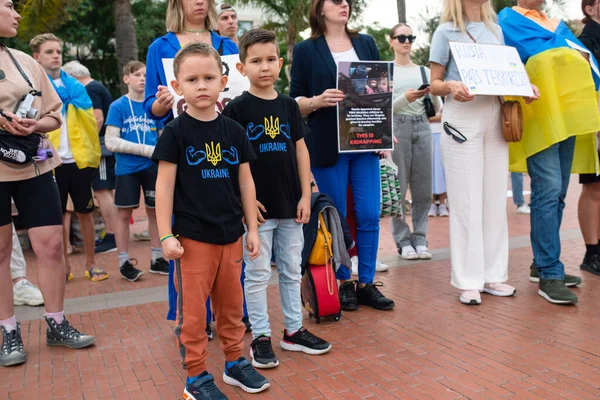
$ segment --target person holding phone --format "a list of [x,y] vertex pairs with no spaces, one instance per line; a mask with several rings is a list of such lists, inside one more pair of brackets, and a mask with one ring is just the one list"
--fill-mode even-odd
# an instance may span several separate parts
[[394,135],[398,141],[392,154],[393,161],[398,167],[398,176],[402,199],[405,199],[409,187],[412,195],[411,216],[413,228],[412,232],[406,219],[392,218],[392,230],[399,256],[407,260],[431,259],[426,237],[428,225],[428,216],[432,195],[432,133],[425,107],[425,101],[430,101],[434,106],[435,111],[440,110],[441,104],[439,97],[429,95],[430,70],[426,67],[414,64],[410,57],[412,45],[416,38],[411,27],[403,23],[399,23],[390,30],[388,40],[394,52],[394,86],[393,119]]

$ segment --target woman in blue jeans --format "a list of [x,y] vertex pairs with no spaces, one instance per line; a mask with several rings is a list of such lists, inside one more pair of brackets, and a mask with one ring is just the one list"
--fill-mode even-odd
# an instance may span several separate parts
[[344,99],[344,93],[336,89],[336,61],[380,60],[379,53],[372,37],[356,33],[347,26],[352,11],[351,0],[311,0],[309,20],[311,28],[311,37],[295,46],[291,71],[291,86],[290,95],[297,99],[302,114],[308,117],[308,125],[313,132],[305,138],[311,157],[312,172],[321,191],[331,196],[341,213],[346,214],[346,193],[348,182],[352,186],[357,220],[357,233],[356,242],[359,259],[359,283],[350,280],[350,269],[340,268],[337,276],[340,281],[339,293],[342,309],[346,311],[358,310],[358,304],[367,305],[382,310],[391,310],[395,303],[384,296],[373,282],[379,238],[380,187],[379,159],[377,153],[338,154],[336,104]]

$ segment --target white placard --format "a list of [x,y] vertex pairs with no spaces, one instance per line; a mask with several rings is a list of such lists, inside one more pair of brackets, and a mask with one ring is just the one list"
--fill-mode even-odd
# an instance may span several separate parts
[[[236,68],[236,63],[239,62],[239,55],[229,55],[221,56],[223,64],[223,74],[228,76],[228,82],[224,91],[220,93],[219,99],[216,105],[216,111],[221,112],[229,101],[237,97],[250,88],[250,84],[247,78],[242,75]],[[164,58],[162,61],[169,89],[176,99],[173,106],[173,113],[175,118],[184,111],[186,106],[185,99],[177,94],[170,83],[175,79],[173,68],[173,58],[168,59]]]
[[517,51],[514,47],[507,46],[461,42],[450,42],[450,47],[462,80],[472,94],[480,95],[511,96],[533,96],[533,92],[529,78]]

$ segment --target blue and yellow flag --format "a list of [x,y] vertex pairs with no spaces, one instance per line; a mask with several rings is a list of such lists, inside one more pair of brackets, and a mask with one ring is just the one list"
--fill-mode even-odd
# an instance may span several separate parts
[[506,45],[516,47],[530,77],[530,81],[540,89],[540,99],[529,105],[524,104],[521,98],[510,98],[521,102],[523,109],[524,129],[522,142],[510,143],[509,170],[516,172],[527,172],[526,159],[531,156],[572,136],[576,136],[576,145],[572,168],[572,173],[598,173],[598,155],[595,135],[600,129],[600,117],[597,93],[600,82],[598,64],[591,54],[589,63],[576,48],[586,48],[571,32],[565,23],[561,22],[554,32],[550,31],[523,15],[507,7],[499,13],[499,22],[503,31]]
[[[63,103],[63,116],[66,112],[66,121],[70,148],[78,168],[81,169],[88,167],[97,168],[100,162],[101,152],[97,124],[94,113],[92,102],[84,86],[77,80],[61,70],[60,75],[61,79],[65,86],[56,86],[51,78],[50,80]],[[49,133],[50,139],[55,148],[59,148],[61,128]]]

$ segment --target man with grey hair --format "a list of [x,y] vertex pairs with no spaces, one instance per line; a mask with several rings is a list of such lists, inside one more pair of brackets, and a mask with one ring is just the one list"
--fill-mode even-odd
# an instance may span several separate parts
[[115,173],[115,157],[105,146],[104,142],[105,128],[105,122],[112,99],[111,95],[107,88],[101,83],[91,78],[90,71],[86,66],[75,60],[65,64],[62,68],[66,73],[72,76],[85,86],[87,92],[92,101],[94,112],[98,126],[102,155],[99,167],[94,178],[93,185],[94,195],[99,205],[101,214],[105,224],[106,230],[106,234],[102,241],[96,245],[95,252],[99,254],[116,251],[116,243],[114,235],[115,217],[116,219],[114,204],[114,192],[116,180]]

